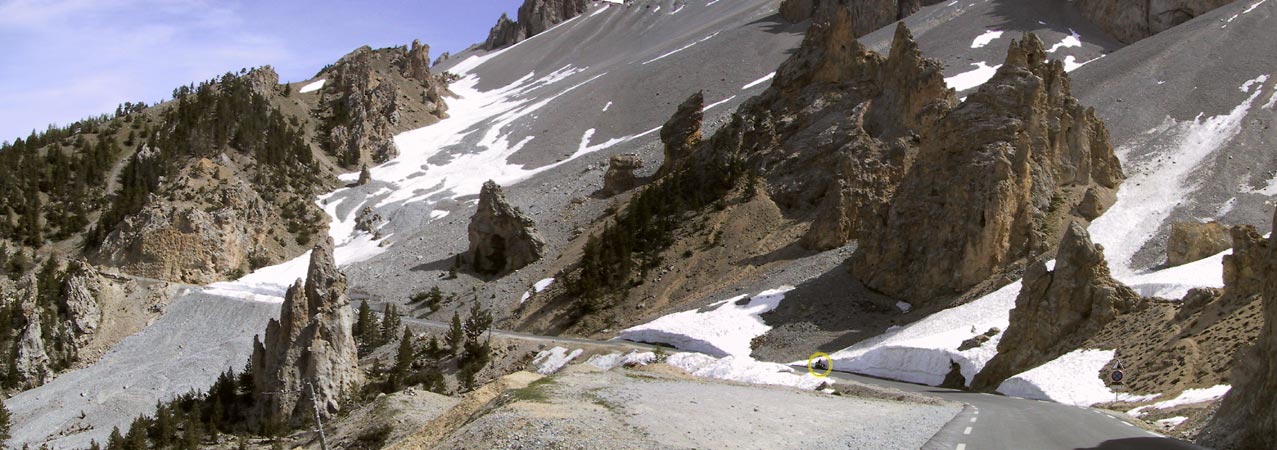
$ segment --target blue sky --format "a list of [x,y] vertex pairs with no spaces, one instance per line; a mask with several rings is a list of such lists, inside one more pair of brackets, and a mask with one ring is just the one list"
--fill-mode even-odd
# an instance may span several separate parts
[[166,99],[174,87],[211,78],[227,71],[269,64],[275,67],[284,82],[305,80],[327,64],[363,44],[379,47],[406,45],[416,38],[432,47],[432,58],[444,51],[457,51],[482,40],[503,11],[513,16],[521,0],[257,1],[217,0],[0,0],[0,142],[27,136],[32,129],[42,130],[50,123],[64,124],[84,117],[113,111],[123,101],[154,101]]

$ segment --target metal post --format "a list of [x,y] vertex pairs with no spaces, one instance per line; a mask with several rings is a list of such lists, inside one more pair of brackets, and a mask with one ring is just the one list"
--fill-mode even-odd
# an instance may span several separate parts
[[322,450],[328,450],[321,417],[318,405],[318,401],[313,384],[309,381],[305,382],[309,388],[311,393],[313,409]]

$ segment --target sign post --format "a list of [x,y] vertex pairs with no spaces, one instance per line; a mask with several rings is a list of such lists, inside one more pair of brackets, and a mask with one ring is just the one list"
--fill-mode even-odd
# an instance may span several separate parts
[[1115,403],[1119,401],[1120,397],[1117,391],[1123,390],[1124,385],[1123,380],[1125,379],[1125,375],[1120,360],[1115,362],[1115,363],[1113,368],[1109,374],[1109,378],[1111,382],[1110,385],[1114,391],[1115,397]]

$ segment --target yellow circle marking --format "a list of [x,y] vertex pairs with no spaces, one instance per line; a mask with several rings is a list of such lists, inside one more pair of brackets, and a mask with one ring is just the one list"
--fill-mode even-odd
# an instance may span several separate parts
[[[832,371],[832,358],[827,353],[817,352],[811,355],[808,360],[807,365],[810,374],[818,378],[823,378],[829,376]],[[823,373],[816,373],[814,367],[814,361],[823,357],[828,361],[828,365]]]

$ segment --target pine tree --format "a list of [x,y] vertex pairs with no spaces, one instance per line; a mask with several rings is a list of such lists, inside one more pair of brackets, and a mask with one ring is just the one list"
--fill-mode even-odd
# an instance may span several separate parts
[[411,370],[411,366],[414,360],[414,352],[412,344],[412,336],[411,331],[405,328],[396,357],[396,363],[391,376],[391,383],[392,389],[397,390],[405,381]]
[[107,443],[107,448],[112,450],[123,449],[125,448],[125,440],[118,427],[114,427],[113,430],[109,436]]
[[401,325],[401,320],[398,313],[396,305],[391,304],[387,304],[383,311],[382,327],[380,331],[380,338],[378,341],[378,346],[383,345],[390,342],[398,335],[398,331]]
[[449,331],[446,337],[446,342],[453,356],[459,356],[461,348],[465,335],[461,320],[459,315],[455,310],[454,312]]
[[358,313],[358,317],[353,330],[354,335],[361,340],[365,337],[366,329],[370,320],[371,312],[366,300],[361,302]]
[[10,439],[11,415],[3,401],[3,399],[0,399],[0,446],[3,446],[3,443]]

